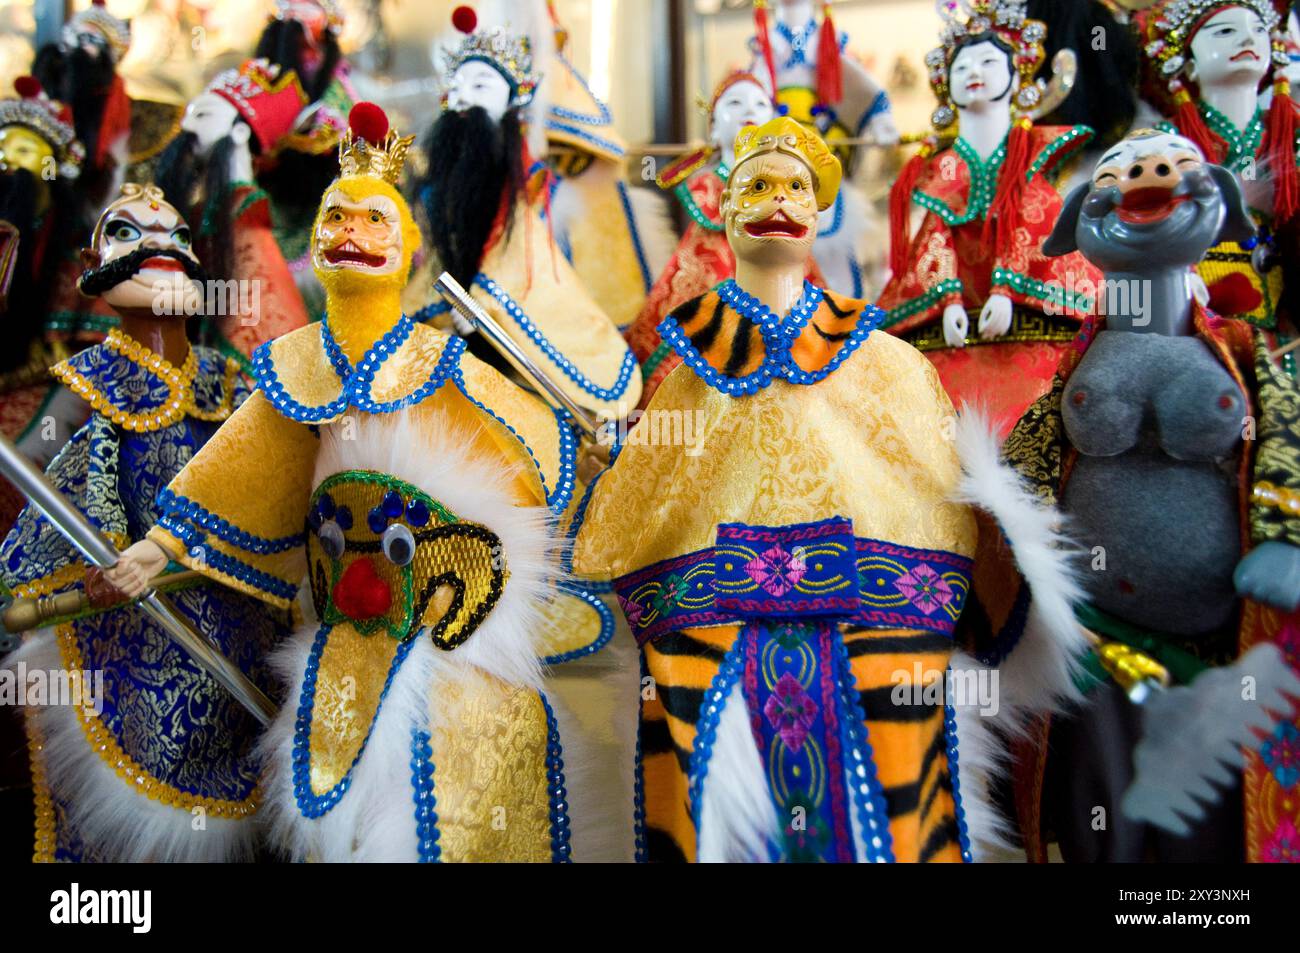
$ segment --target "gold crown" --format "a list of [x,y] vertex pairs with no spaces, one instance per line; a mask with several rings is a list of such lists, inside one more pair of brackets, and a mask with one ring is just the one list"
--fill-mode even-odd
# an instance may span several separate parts
[[400,177],[408,151],[415,139],[414,135],[399,137],[396,130],[389,129],[380,145],[376,145],[354,135],[350,127],[344,135],[339,148],[340,176],[373,176],[395,186]]
[[760,126],[750,126],[741,130],[736,139],[734,174],[747,161],[758,156],[774,152],[780,152],[794,157],[805,163],[813,174],[815,194],[819,209],[823,211],[834,203],[842,178],[842,167],[840,161],[821,138],[788,116],[779,116]]

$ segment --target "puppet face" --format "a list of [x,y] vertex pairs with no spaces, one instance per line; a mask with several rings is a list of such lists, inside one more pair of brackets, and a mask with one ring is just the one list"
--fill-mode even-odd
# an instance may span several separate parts
[[92,250],[98,257],[96,273],[125,259],[131,261],[121,281],[101,291],[103,299],[118,312],[149,310],[156,314],[186,315],[195,311],[195,297],[203,293],[198,284],[186,278],[197,273],[199,263],[192,249],[192,236],[187,223],[171,205],[155,197],[141,196],[110,206],[97,233],[98,237]]
[[718,100],[713,112],[711,126],[713,143],[718,146],[730,146],[744,127],[752,125],[761,125],[772,119],[775,113],[771,100],[765,90],[751,80],[743,80],[729,87]]
[[281,18],[293,20],[302,24],[308,40],[314,45],[320,44],[329,25],[328,15],[324,8],[311,0],[288,0],[280,5]]
[[38,134],[22,126],[11,125],[0,128],[0,172],[18,168],[26,169],[39,179],[45,179],[47,171],[53,174],[57,169],[52,146]]
[[475,106],[482,107],[495,122],[500,122],[509,108],[512,95],[510,85],[502,74],[486,63],[478,60],[470,60],[461,65],[452,76],[447,91],[447,108],[457,112],[463,112]]
[[1192,38],[1189,76],[1200,85],[1244,82],[1257,86],[1270,69],[1271,39],[1267,26],[1256,13],[1244,7],[1232,5],[1211,16]]
[[962,48],[954,58],[950,71],[950,89],[953,102],[958,108],[973,109],[1006,100],[1011,92],[1013,79],[1009,55],[992,41],[983,41]]
[[314,256],[317,268],[323,270],[351,270],[368,274],[390,274],[398,270],[402,259],[402,242],[400,218],[396,203],[386,195],[378,194],[354,200],[340,189],[332,189],[325,197],[316,235]]
[[205,155],[209,153],[217,142],[233,133],[235,126],[240,120],[240,116],[234,105],[221,96],[209,91],[201,94],[188,104],[181,123],[181,130],[195,134],[199,151]]
[[746,159],[732,174],[722,201],[729,243],[738,259],[753,262],[785,263],[805,260],[810,253],[817,229],[818,208],[812,172],[806,164],[794,156],[779,152],[768,152]]

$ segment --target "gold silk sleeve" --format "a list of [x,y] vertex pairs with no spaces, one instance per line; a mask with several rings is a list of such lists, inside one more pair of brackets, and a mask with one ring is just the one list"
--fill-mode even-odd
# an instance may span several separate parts
[[164,491],[164,518],[148,535],[174,559],[237,589],[281,607],[289,606],[306,569],[302,536],[319,440],[308,426],[284,417],[258,392],[253,394],[201,449]]

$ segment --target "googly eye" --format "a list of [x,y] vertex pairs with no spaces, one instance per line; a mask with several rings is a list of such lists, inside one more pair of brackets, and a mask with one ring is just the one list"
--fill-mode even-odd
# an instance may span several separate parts
[[402,524],[398,523],[389,526],[383,534],[381,544],[385,557],[396,566],[403,567],[409,564],[414,557],[415,545],[414,537],[409,528]]
[[343,530],[334,519],[323,521],[317,533],[322,548],[328,556],[334,559],[340,559],[345,549],[345,542]]

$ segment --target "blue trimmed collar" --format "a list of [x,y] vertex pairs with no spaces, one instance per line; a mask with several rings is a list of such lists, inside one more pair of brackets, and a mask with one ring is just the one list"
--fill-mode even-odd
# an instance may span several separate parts
[[791,349],[825,299],[825,291],[805,280],[803,295],[785,317],[779,317],[761,302],[741,289],[734,279],[728,279],[716,287],[715,292],[728,307],[758,325],[765,347],[764,361],[755,372],[739,377],[724,374],[707,361],[671,315],[658,326],[658,333],[694,372],[717,391],[734,396],[756,393],[778,379],[797,385],[811,385],[826,379],[856,351],[885,317],[885,313],[873,305],[865,304],[853,330],[830,362],[818,371],[805,371],[794,360]]

